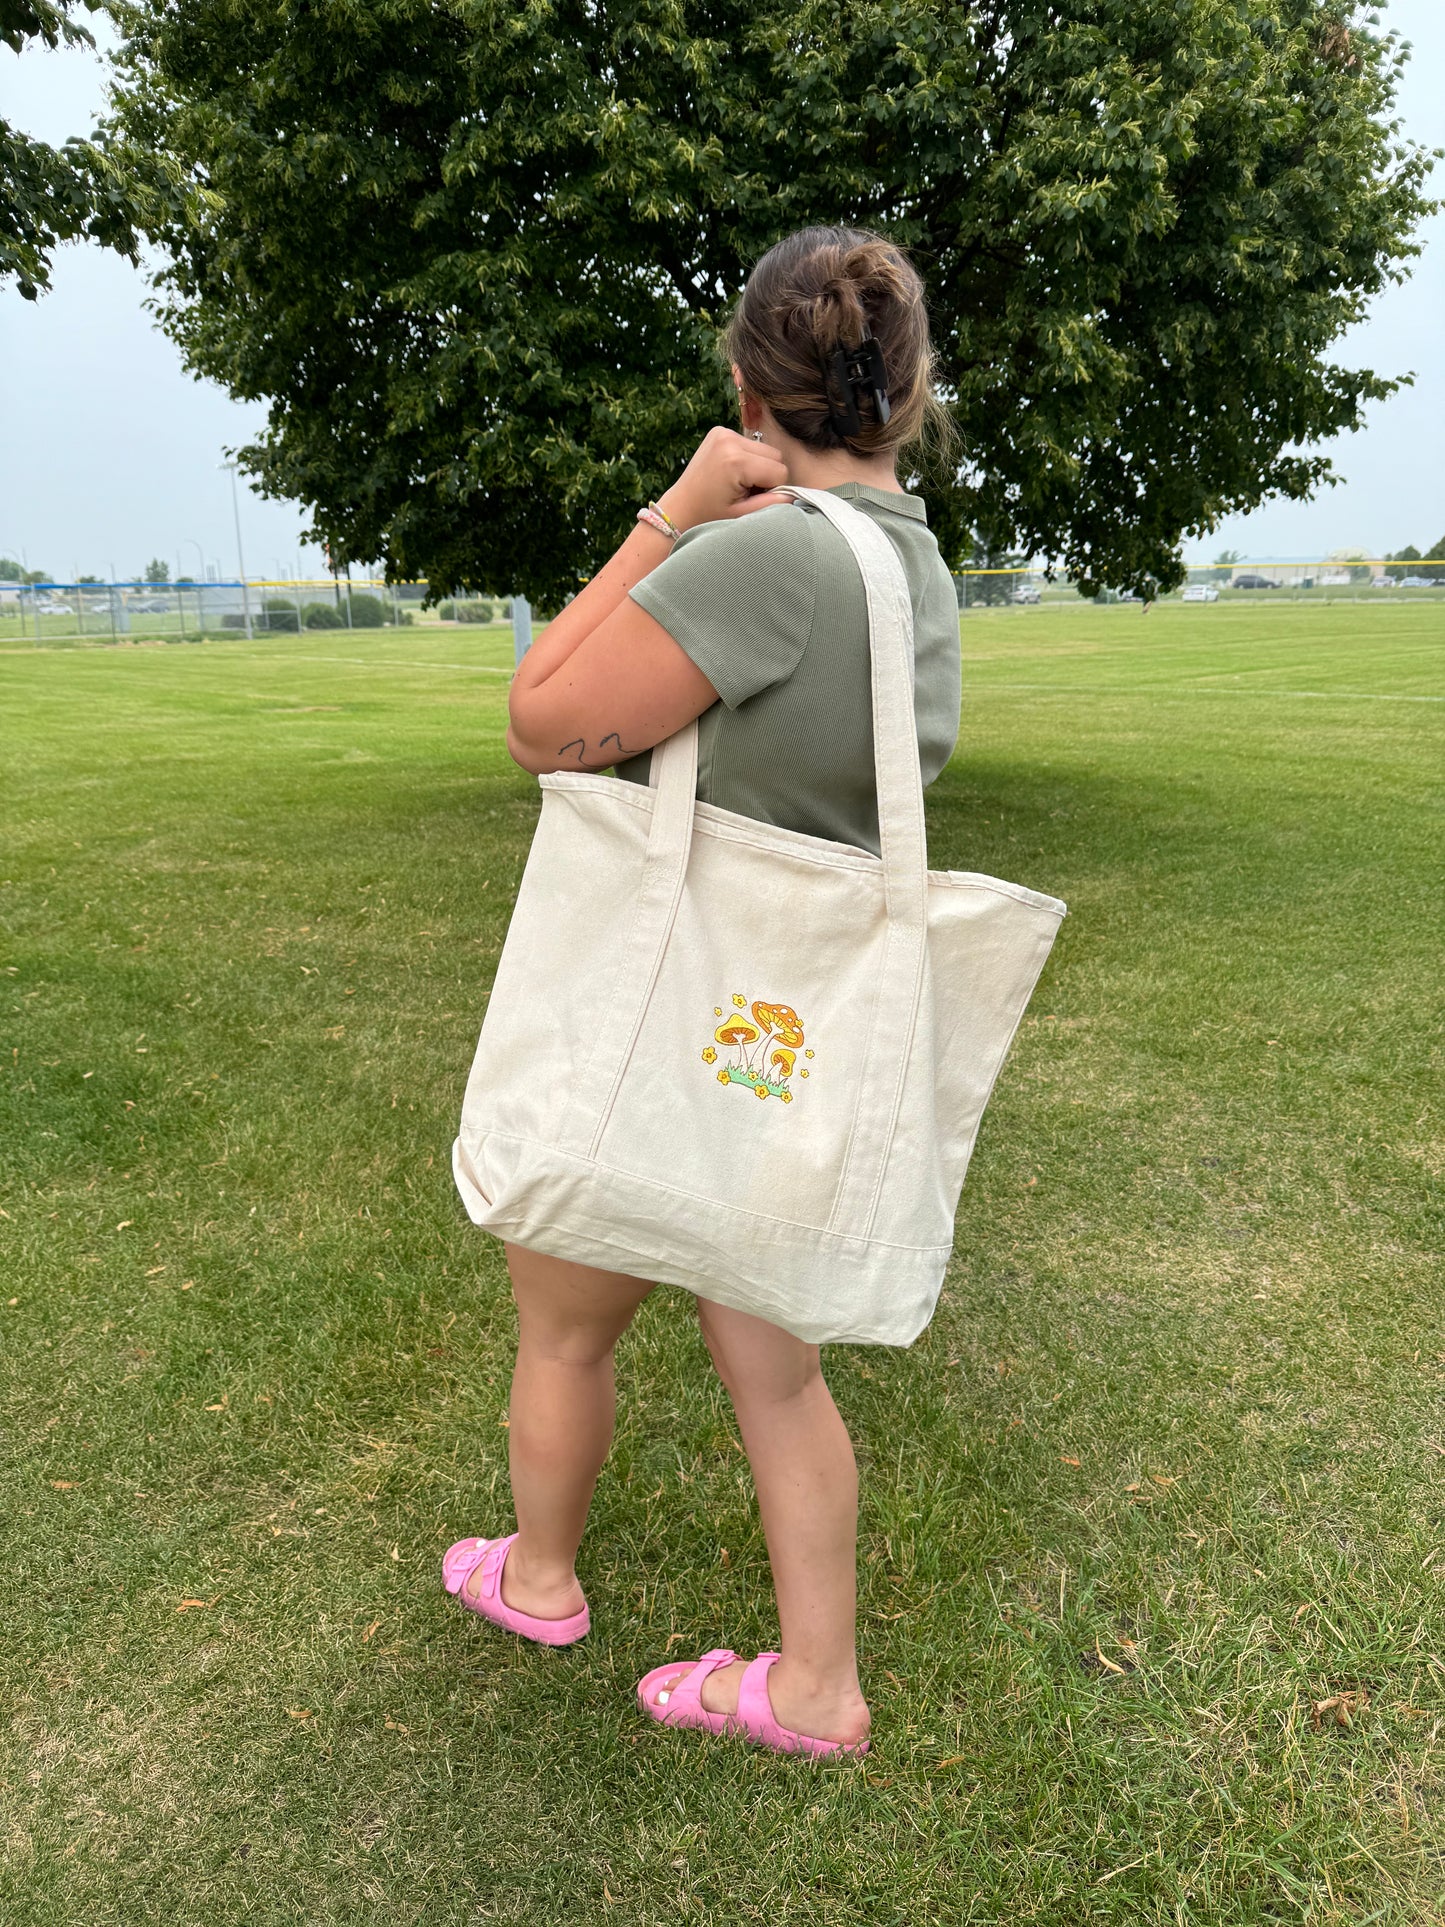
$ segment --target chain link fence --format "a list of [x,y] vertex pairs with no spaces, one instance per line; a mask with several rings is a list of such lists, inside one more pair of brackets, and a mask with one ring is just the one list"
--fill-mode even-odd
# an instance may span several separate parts
[[[1305,601],[1319,602],[1445,599],[1445,561],[1351,558],[1345,561],[1311,562],[1248,562],[1196,565],[1189,569],[1186,584],[1159,600],[1195,604],[1247,603],[1254,607]],[[1105,591],[1094,599],[1083,598],[1065,577],[1050,582],[1040,567],[1022,564],[958,571],[954,577],[960,610],[1075,604],[1092,600],[1099,608],[1143,600],[1139,596]]]
[[316,630],[375,629],[414,623],[428,587],[423,583],[389,584],[378,578],[331,579],[186,581],[159,583],[45,582],[22,585],[0,581],[0,643],[106,643],[134,640],[196,641],[206,639],[267,636]]
[[[105,583],[93,582],[0,583],[0,645],[191,641],[408,626],[417,622],[470,624],[512,619],[512,598],[466,597],[423,612],[427,583],[390,584],[379,578],[299,579]],[[1347,561],[1213,564],[1191,567],[1186,584],[1160,600],[1171,602],[1268,606],[1304,602],[1445,600],[1445,562],[1351,559]],[[1039,566],[1009,565],[961,570],[954,577],[960,611],[1090,604],[1066,578],[1050,581]],[[1142,599],[1107,591],[1092,600],[1098,608]]]

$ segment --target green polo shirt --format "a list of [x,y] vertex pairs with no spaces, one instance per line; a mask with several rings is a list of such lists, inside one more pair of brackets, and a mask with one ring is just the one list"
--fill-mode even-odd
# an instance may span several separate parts
[[[879,852],[867,618],[859,569],[843,536],[818,510],[790,502],[735,519],[700,524],[679,536],[668,556],[629,593],[668,631],[719,692],[699,721],[699,799],[752,818]],[[911,593],[915,652],[915,707],[923,782],[932,782],[950,757],[958,735],[961,692],[960,638],[956,594],[919,497],[849,482],[827,491],[847,499],[884,529],[900,556]],[[650,751],[617,764],[617,776],[646,784]]]

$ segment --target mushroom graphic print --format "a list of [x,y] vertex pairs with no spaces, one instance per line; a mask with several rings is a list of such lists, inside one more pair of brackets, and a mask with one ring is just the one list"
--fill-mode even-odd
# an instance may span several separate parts
[[[731,994],[732,1011],[715,1026],[712,1042],[701,1051],[702,1062],[710,1067],[718,1062],[719,1044],[733,1052],[732,1059],[715,1072],[717,1083],[747,1086],[760,1099],[776,1097],[786,1104],[794,1101],[790,1082],[804,1037],[804,1026],[791,1006],[759,1000],[751,1002],[739,992]],[[720,1006],[714,1006],[713,1015],[720,1015]]]

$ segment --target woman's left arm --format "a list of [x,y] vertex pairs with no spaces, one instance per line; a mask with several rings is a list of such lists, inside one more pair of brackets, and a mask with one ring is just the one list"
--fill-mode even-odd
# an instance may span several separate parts
[[[629,598],[629,590],[667,557],[672,539],[640,522],[605,566],[545,630],[517,667],[509,697],[508,750],[519,765],[535,774],[562,769],[603,769],[649,748],[676,732],[718,699],[715,687],[661,624]],[[773,449],[719,427],[709,432],[682,476],[659,502],[679,530],[752,512],[785,499],[769,492],[787,481],[787,468]]]

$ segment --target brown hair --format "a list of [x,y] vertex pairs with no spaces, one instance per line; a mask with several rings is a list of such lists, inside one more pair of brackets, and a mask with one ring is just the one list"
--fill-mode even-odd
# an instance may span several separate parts
[[[917,443],[931,434],[947,444],[956,432],[946,409],[933,393],[934,363],[923,282],[902,248],[873,232],[838,226],[814,226],[783,237],[757,261],[722,335],[719,351],[741,371],[743,390],[766,405],[783,430],[810,448],[873,455]],[[857,395],[860,430],[847,436],[833,423],[829,387],[835,403],[846,401],[827,374],[827,362],[837,349],[853,350],[870,333],[877,339],[885,364],[890,417],[881,423],[870,389]]]

